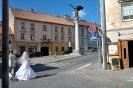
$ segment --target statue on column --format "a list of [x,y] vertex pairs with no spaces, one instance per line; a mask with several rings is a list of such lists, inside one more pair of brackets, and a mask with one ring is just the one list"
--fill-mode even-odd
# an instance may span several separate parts
[[70,4],[70,6],[74,9],[75,15],[75,17],[78,21],[79,17],[78,11],[79,11],[83,9],[83,7],[81,6],[74,6]]

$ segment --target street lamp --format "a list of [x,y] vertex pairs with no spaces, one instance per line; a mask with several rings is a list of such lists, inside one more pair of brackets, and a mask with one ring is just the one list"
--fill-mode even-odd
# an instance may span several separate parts
[[101,16],[101,22],[102,36],[102,47],[103,61],[103,69],[107,69],[107,59],[106,46],[106,20],[105,7],[105,0],[100,0],[100,4]]
[[74,21],[75,25],[75,48],[74,52],[75,54],[79,54],[79,23],[78,25],[79,20],[79,16],[78,11],[82,10],[84,8],[81,6],[75,6],[69,5],[74,9],[75,17]]
[[7,0],[2,0],[2,9],[3,7],[2,12],[2,88],[9,88],[9,77],[8,68],[9,56],[8,58],[9,52],[8,53],[9,50],[9,43],[8,38],[9,40],[8,36],[9,30],[9,1]]

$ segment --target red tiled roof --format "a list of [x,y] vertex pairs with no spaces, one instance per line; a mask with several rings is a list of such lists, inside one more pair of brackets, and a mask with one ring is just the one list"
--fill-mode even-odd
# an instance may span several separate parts
[[[10,27],[9,28],[9,35],[13,35],[13,33]],[[2,35],[2,25],[0,23],[0,35]]]
[[[101,27],[100,24],[91,23],[86,21],[80,20],[79,23],[79,25],[90,26],[94,25],[96,28]],[[74,23],[74,20],[69,18],[66,18],[67,20]]]
[[65,18],[52,15],[49,15],[36,12],[28,10],[24,10],[15,8],[11,8],[11,10],[13,14],[13,16],[17,18],[30,20],[43,22],[47,22],[60,24],[67,25],[73,25],[73,23],[67,21]]

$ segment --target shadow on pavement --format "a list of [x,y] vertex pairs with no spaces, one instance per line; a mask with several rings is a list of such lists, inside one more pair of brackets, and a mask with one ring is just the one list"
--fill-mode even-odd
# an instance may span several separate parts
[[45,71],[47,70],[58,69],[58,67],[45,66],[45,64],[34,64],[36,65],[31,65],[32,69],[36,72]]
[[45,77],[56,75],[57,74],[44,74],[46,75],[41,75],[36,77],[35,79]]

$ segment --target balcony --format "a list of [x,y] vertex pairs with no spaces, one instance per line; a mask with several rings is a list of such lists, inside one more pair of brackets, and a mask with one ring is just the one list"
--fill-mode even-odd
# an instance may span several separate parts
[[118,0],[119,3],[131,2],[133,1],[133,0]]
[[42,43],[49,42],[51,42],[51,39],[41,39]]

